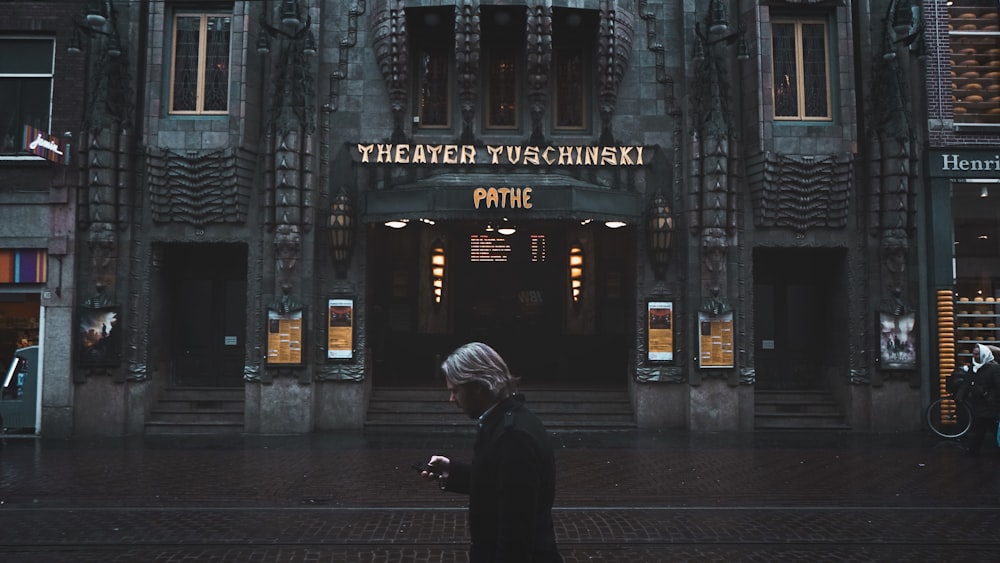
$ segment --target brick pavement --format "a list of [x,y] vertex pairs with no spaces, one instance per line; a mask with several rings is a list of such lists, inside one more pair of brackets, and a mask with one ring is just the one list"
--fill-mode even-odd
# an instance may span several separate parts
[[[435,451],[466,458],[472,443],[471,433],[398,435],[348,432],[307,436],[224,438],[142,438],[57,441],[3,440],[0,459],[0,560],[37,562],[174,561],[390,561],[441,562],[466,561],[465,498],[440,492],[407,466]],[[1000,454],[968,459],[954,446],[922,434],[892,435],[758,433],[744,435],[637,432],[555,434],[559,476],[555,515],[559,544],[567,562],[604,561],[1000,561]]]

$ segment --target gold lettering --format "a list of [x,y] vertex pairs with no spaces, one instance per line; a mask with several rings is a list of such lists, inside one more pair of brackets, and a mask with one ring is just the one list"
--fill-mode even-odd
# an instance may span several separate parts
[[631,156],[632,147],[619,147],[620,153],[620,158],[619,162],[621,166],[632,165],[633,163]]
[[426,164],[426,156],[424,150],[425,146],[421,144],[416,144],[413,148],[412,164]]
[[437,164],[439,160],[438,158],[442,151],[443,151],[443,147],[440,145],[434,145],[426,147],[431,154],[431,164]]
[[558,165],[565,165],[572,164],[573,160],[572,154],[574,147],[568,146],[563,147],[559,147],[559,154]]
[[521,146],[507,146],[507,156],[508,162],[512,164],[516,164],[520,161],[521,151]]
[[481,187],[474,190],[474,205],[476,209],[479,209],[480,204],[482,200],[486,197],[487,193],[486,189]]
[[504,187],[497,190],[500,195],[500,207],[505,208],[507,207],[507,196],[513,189]]
[[409,163],[409,154],[410,146],[406,144],[400,145],[395,145],[395,162],[400,164],[405,163]]
[[495,187],[490,187],[487,191],[487,208],[493,208],[498,206],[498,193]]
[[600,165],[608,165],[613,166],[617,165],[615,149],[611,147],[603,147],[601,157]]
[[542,157],[548,165],[554,164],[555,160],[550,153],[556,151],[552,146],[547,146],[542,153]]
[[637,154],[636,165],[638,166],[642,166],[644,165],[644,161],[643,156],[644,147],[640,146],[639,146],[637,147],[636,148]]
[[443,164],[456,164],[457,162],[456,152],[458,151],[458,145],[445,145],[444,148]]
[[462,145],[462,155],[461,160],[462,164],[475,164],[477,155],[475,145]]
[[524,163],[527,164],[539,165],[539,150],[537,146],[529,146],[525,148],[524,157]]
[[521,199],[522,189],[511,189],[510,194],[511,197],[510,202],[512,208],[518,208],[522,207],[522,197]]
[[357,148],[361,155],[361,162],[365,163],[369,162],[369,156],[374,148],[374,144],[363,145],[358,143]]
[[525,187],[522,192],[523,196],[523,206],[526,210],[532,208],[532,204],[530,202],[530,195],[532,191],[532,187]]
[[598,165],[599,147],[586,147],[585,160],[585,165]]
[[378,144],[377,147],[377,155],[376,162],[379,163],[387,162],[391,162],[391,153],[392,145]]
[[486,148],[491,157],[491,164],[495,165],[499,163],[499,157],[502,153],[504,146],[492,146],[488,145]]

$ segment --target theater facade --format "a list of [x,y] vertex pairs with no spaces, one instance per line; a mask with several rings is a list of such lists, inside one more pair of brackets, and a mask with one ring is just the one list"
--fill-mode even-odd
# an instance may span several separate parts
[[71,284],[38,300],[73,321],[44,328],[41,343],[45,372],[36,431],[47,436],[147,433],[165,397],[182,389],[234,391],[240,400],[240,433],[269,434],[364,428],[371,398],[380,390],[443,387],[437,366],[452,349],[474,339],[500,350],[525,389],[625,391],[637,428],[749,432],[780,427],[891,431],[918,429],[938,379],[937,294],[928,274],[939,266],[924,192],[928,143],[925,87],[928,11],[919,1],[787,1],[525,0],[304,0],[189,2],[89,1],[60,28],[0,32],[51,36],[57,57],[87,70],[75,156],[67,166],[69,195],[57,203],[76,220],[66,243]]

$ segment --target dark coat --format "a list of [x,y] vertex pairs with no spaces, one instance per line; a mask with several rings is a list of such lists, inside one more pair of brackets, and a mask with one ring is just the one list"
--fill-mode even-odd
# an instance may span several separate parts
[[523,398],[517,396],[502,400],[485,418],[477,436],[472,464],[451,461],[445,490],[469,494],[470,563],[560,563],[562,559],[557,550],[552,515],[555,487],[555,461],[549,440],[541,421],[523,405]]
[[966,375],[966,379],[957,394],[957,398],[966,402],[971,407],[974,418],[996,418],[1000,412],[1000,365],[992,361],[985,364],[976,372],[969,371]]

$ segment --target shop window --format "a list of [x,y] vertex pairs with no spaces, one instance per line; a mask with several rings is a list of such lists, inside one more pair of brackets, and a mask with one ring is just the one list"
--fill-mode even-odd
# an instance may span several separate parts
[[178,13],[174,18],[173,25],[170,91],[170,110],[172,114],[215,115],[228,113],[230,72],[230,49],[232,18],[230,14]]
[[952,187],[952,196],[955,291],[955,335],[958,355],[964,359],[959,363],[968,363],[973,345],[978,343],[1000,346],[1000,271],[996,259],[1000,252],[1000,178],[975,181],[955,182]]
[[813,121],[831,121],[831,103],[829,27],[825,20],[817,19],[777,18],[772,22],[772,37],[774,116],[778,120]]
[[0,157],[35,157],[26,148],[25,132],[29,127],[38,131],[49,132],[54,69],[55,42],[53,38],[37,37],[0,37]]
[[949,34],[951,49],[951,75],[954,119],[956,123],[983,124],[1000,124],[1000,29],[998,25],[998,9],[996,0],[961,0],[949,4]]

